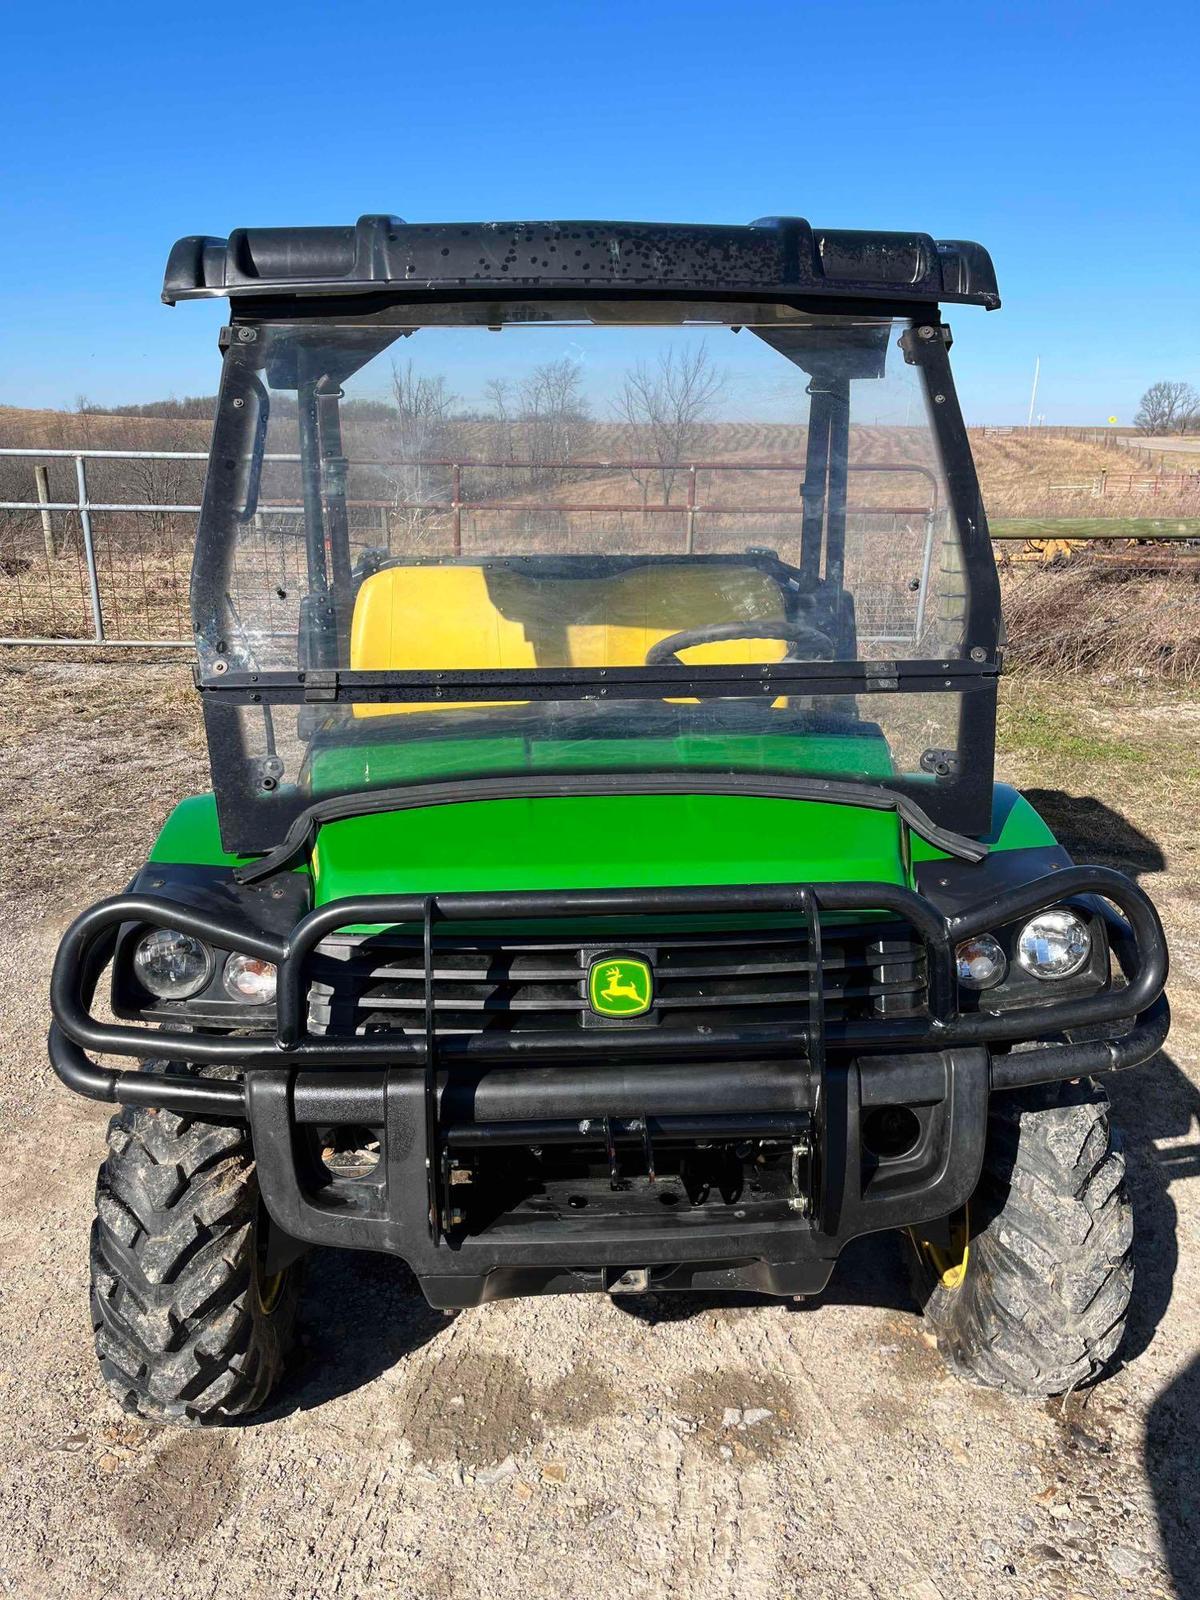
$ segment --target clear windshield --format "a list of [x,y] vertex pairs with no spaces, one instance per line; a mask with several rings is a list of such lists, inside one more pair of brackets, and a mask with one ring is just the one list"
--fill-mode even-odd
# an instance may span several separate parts
[[342,673],[498,673],[495,700],[454,703],[444,695],[353,704],[287,722],[241,711],[237,741],[248,765],[240,790],[317,795],[378,784],[556,768],[590,771],[705,765],[724,771],[800,771],[861,778],[930,771],[957,742],[958,695],[912,695],[903,706],[853,696],[624,699],[615,689],[604,707],[503,695],[504,678],[544,668],[700,667],[954,657],[961,652],[968,591],[928,382],[907,321],[806,315],[781,307],[509,305],[427,308],[422,325],[405,324],[403,309],[334,322],[268,323],[233,331],[192,591],[201,672],[214,684],[226,672],[337,669]]
[[787,621],[786,633],[693,648],[692,660],[855,659],[952,653],[961,634],[963,601],[956,537],[921,373],[899,346],[905,324],[813,318],[735,326],[699,318],[677,325],[513,321],[481,326],[261,327],[252,351],[262,384],[263,453],[253,514],[229,517],[227,562],[207,572],[196,602],[202,657],[231,631],[264,669],[298,666],[304,596],[336,586],[341,552],[356,590],[351,617],[342,619],[335,664],[345,667],[640,665],[649,646],[668,633]]

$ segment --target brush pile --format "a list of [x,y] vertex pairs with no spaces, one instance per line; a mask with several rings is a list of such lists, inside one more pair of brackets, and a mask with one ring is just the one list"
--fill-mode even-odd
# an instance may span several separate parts
[[1051,674],[1110,674],[1125,678],[1163,677],[1186,683],[1200,679],[1200,556],[1182,553],[1163,556],[1150,552],[1118,557],[1075,553],[1069,563],[1054,566],[1001,569],[1003,604],[1009,637],[1007,664],[1011,670]]

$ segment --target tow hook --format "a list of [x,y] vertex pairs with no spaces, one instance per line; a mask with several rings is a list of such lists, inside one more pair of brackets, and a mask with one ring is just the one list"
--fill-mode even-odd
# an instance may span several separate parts
[[639,1294],[648,1292],[650,1285],[650,1272],[648,1268],[637,1268],[625,1269],[605,1268],[604,1273],[604,1287],[609,1294]]

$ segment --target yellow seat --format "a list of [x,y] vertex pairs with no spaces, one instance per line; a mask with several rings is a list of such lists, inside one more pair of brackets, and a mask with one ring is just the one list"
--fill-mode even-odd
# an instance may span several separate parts
[[[679,631],[709,623],[778,619],[784,609],[778,584],[750,564],[644,564],[596,577],[545,575],[480,565],[403,565],[386,567],[365,580],[356,597],[351,629],[350,662],[352,670],[510,670],[559,666],[584,667],[641,666],[653,644]],[[780,660],[788,647],[782,640],[753,638],[694,646],[687,659],[696,664],[746,664]],[[430,708],[422,705],[355,705],[359,717]]]

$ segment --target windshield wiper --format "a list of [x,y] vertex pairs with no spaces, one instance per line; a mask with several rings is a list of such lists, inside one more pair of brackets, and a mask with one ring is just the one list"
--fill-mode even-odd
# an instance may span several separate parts
[[975,864],[989,854],[989,845],[937,825],[912,798],[883,786],[815,778],[666,772],[630,774],[521,775],[408,785],[332,796],[311,804],[294,819],[283,841],[263,857],[235,870],[234,876],[240,883],[252,883],[289,868],[311,852],[321,825],[379,813],[460,803],[521,798],[553,798],[585,795],[732,794],[774,798],[808,799],[869,809],[894,811],[918,837],[948,855]]

